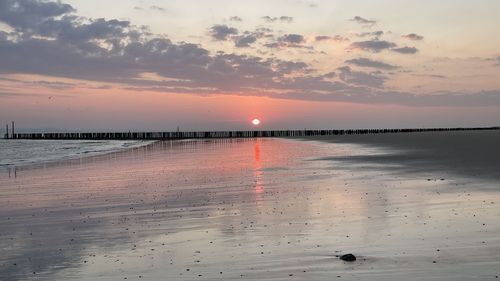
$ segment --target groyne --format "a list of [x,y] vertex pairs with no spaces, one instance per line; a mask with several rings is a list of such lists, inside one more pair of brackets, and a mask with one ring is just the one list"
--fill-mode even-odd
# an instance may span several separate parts
[[90,133],[86,132],[78,133],[63,133],[59,132],[55,133],[17,133],[6,136],[6,138],[18,139],[63,140],[168,140],[191,139],[233,138],[254,138],[277,137],[300,137],[317,136],[340,135],[367,134],[404,133],[425,132],[463,131],[492,130],[500,130],[500,127],[478,127],[474,128],[417,128],[395,129],[343,129],[321,130],[260,130],[238,131],[202,131],[180,132],[98,132]]

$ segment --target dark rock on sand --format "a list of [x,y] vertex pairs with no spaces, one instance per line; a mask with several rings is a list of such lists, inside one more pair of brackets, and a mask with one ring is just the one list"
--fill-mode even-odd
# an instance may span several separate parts
[[353,254],[349,253],[350,254],[346,254],[339,257],[340,259],[344,261],[351,262],[356,261],[356,257]]

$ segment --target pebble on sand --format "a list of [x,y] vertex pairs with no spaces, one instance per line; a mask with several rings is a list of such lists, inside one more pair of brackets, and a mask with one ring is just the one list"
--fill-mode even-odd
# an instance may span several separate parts
[[353,254],[349,253],[350,254],[345,254],[339,257],[340,259],[344,261],[351,262],[356,261],[356,257]]

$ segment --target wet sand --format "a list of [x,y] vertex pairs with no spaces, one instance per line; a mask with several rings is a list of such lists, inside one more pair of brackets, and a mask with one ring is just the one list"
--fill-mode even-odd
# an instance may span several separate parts
[[[427,166],[432,160],[419,159],[410,165],[396,159],[413,153],[411,149],[369,141],[339,140],[304,141],[285,139],[233,140],[162,142],[118,153],[0,171],[0,280],[430,280],[496,280],[500,274],[500,183],[494,176],[458,173],[445,165]],[[353,252],[359,259],[352,263],[340,261],[335,255]],[[371,161],[378,156],[387,159],[393,155],[393,161]]]
[[491,179],[500,181],[500,130],[488,130],[486,131],[464,131],[409,133],[383,134],[361,135],[352,135],[320,137],[314,139],[332,143],[359,144],[369,147],[386,148],[390,153],[352,156],[326,158],[324,159],[337,160],[367,165],[372,164],[381,164],[398,168],[404,173],[452,173],[458,176],[464,176],[479,179]]

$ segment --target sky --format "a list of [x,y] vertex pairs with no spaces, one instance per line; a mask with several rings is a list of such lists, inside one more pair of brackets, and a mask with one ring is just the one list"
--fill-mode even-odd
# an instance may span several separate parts
[[18,128],[37,130],[49,129],[86,131],[175,130],[178,126],[183,130],[250,130],[253,117],[261,119],[260,129],[442,127],[500,125],[500,17],[500,0],[426,0],[420,1],[398,0],[276,0],[268,1],[190,0],[70,0],[55,1],[26,0],[0,0],[0,124],[15,121]]

